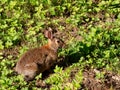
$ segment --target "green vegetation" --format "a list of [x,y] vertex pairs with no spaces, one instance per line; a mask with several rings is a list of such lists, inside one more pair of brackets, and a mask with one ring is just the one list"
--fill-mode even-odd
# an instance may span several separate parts
[[[88,68],[95,69],[103,69],[120,74],[120,13],[120,9],[119,0],[106,0],[108,1],[100,0],[25,0],[27,1],[21,0],[1,0],[0,3],[0,90],[30,90],[28,89],[37,90],[43,90],[39,87],[36,87],[36,80],[31,81],[28,85],[24,80],[21,75],[16,75],[13,70],[14,67],[21,54],[22,54],[27,50],[32,47],[32,48],[40,46],[46,43],[46,39],[42,33],[46,28],[50,27],[56,29],[64,34],[63,38],[67,45],[67,47],[59,52],[59,56],[65,57],[61,62],[63,61],[63,65],[55,65],[55,68],[53,69],[54,73],[49,75],[50,76],[42,80],[47,84],[51,86],[43,88],[45,89],[49,88],[52,90],[76,90],[82,88],[82,82],[84,77],[83,73],[84,69]],[[96,78],[104,78],[104,73],[103,72],[96,74]],[[84,39],[80,40],[75,37],[71,32],[75,32],[78,36],[80,36]],[[17,47],[17,54],[12,53]],[[40,80],[41,74],[35,78]],[[71,77],[72,72],[75,74]],[[75,30],[71,30],[74,26]]]

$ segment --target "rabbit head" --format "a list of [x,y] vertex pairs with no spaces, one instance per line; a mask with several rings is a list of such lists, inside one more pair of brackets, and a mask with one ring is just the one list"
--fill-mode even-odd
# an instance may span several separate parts
[[63,41],[59,38],[55,37],[52,33],[52,31],[46,30],[45,33],[45,37],[49,38],[48,39],[48,42],[49,48],[55,51],[56,53],[58,49],[63,47],[65,45]]

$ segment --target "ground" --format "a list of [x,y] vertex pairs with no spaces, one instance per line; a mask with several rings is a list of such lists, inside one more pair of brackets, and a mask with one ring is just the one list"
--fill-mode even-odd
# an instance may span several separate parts
[[[111,88],[114,88],[114,90],[120,90],[120,75],[117,74],[109,71],[107,71],[103,69],[91,69],[88,67],[86,67],[83,71],[83,80],[80,88],[78,89],[81,90],[88,88],[86,89],[91,90],[111,90]],[[79,35],[77,29],[78,31],[77,27],[71,26],[62,22],[59,23],[62,25],[64,25],[65,32],[64,30],[61,31],[57,29],[57,26],[48,25],[46,28],[51,27],[55,33],[56,36],[57,34],[57,36],[62,38],[65,42],[67,42],[72,38],[70,37],[74,37],[75,40],[79,40],[80,41],[84,39],[83,37]],[[42,80],[37,80],[36,82],[36,86],[38,87],[45,88],[49,89],[51,85],[45,83],[44,80],[54,73],[52,69],[55,67],[53,66],[51,70],[46,71],[43,73],[43,77]],[[11,55],[13,56],[13,60],[16,59],[19,53],[19,46],[17,46],[14,48],[5,49],[3,52],[3,56],[4,58],[8,58],[7,56]],[[68,59],[71,57],[67,56],[69,57],[60,57],[59,60],[56,65],[58,65],[64,67],[64,70],[74,63],[75,62],[70,62],[70,63],[66,61],[63,60]],[[74,69],[73,69],[70,74],[69,81],[68,83],[72,81],[74,79],[75,75],[78,71],[78,68]],[[101,76],[97,78],[96,76],[101,72],[104,73],[104,77]],[[60,19],[61,21],[64,19]],[[68,33],[70,34],[67,34]]]

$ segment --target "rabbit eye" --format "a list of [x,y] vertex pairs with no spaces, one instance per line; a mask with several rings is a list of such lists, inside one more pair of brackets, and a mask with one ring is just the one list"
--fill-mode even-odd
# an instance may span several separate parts
[[55,38],[55,36],[52,37]]
[[60,43],[59,39],[58,41],[57,39],[57,43]]

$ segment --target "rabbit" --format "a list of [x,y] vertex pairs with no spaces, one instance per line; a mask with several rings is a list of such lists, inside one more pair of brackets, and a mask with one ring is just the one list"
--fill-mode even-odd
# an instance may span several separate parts
[[60,39],[56,37],[53,36],[52,31],[46,30],[44,34],[46,35],[44,36],[48,38],[48,43],[40,47],[29,50],[25,53],[22,56],[18,61],[15,67],[15,71],[19,74],[22,74],[24,78],[25,81],[29,81],[34,79],[37,74],[38,76],[38,74],[43,72],[48,69],[57,61],[58,55],[58,49],[63,47],[64,46],[64,42]]

